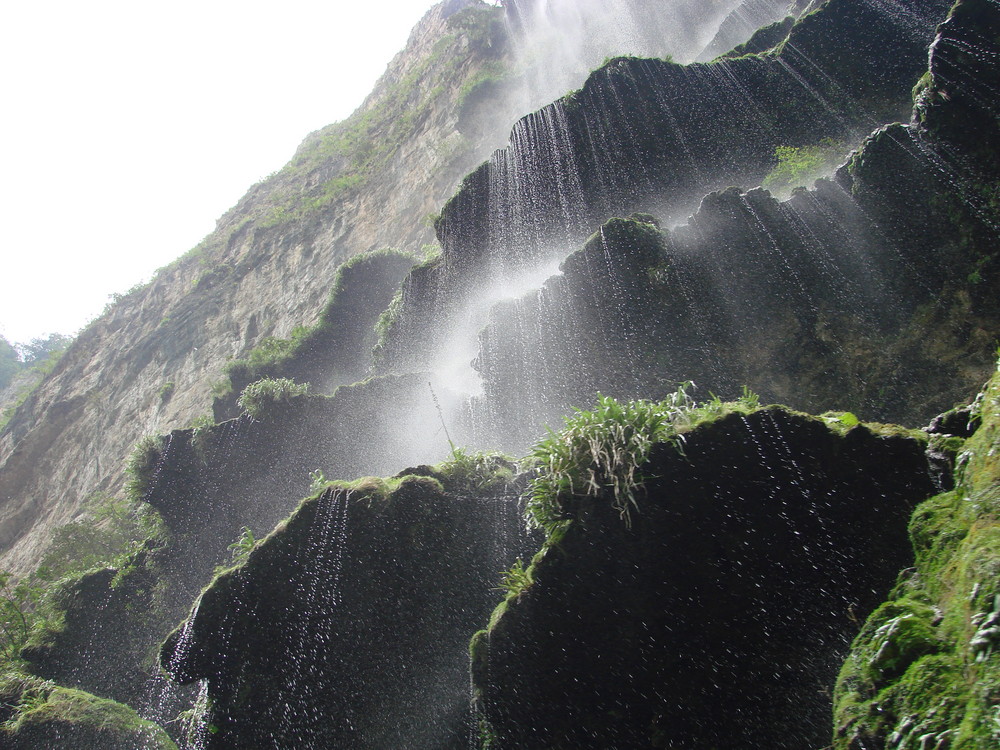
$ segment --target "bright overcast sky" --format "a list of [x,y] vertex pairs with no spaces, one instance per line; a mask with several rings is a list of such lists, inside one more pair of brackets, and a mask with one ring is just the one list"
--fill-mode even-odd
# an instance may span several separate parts
[[344,118],[360,104],[393,55],[403,47],[412,27],[435,0],[284,0],[280,3],[251,0],[178,0],[168,3],[127,0],[5,2],[0,14],[0,163],[2,182],[0,189],[0,334],[19,342],[54,332],[72,334],[101,312],[110,294],[125,291],[198,243],[253,183],[284,165],[307,133]]

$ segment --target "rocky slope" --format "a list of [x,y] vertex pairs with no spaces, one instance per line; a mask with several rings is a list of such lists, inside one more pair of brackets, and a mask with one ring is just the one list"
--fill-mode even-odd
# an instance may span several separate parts
[[[591,76],[584,88],[517,123],[510,145],[470,175],[444,209],[436,227],[444,251],[440,260],[412,271],[378,366],[384,371],[427,369],[454,344],[449,335],[464,317],[492,296],[493,279],[528,274],[570,254],[606,219],[641,211],[658,216],[665,224],[681,221],[709,191],[730,185],[757,185],[774,165],[775,148],[782,145],[805,146],[830,138],[855,143],[880,124],[907,116],[912,107],[910,90],[926,67],[926,49],[949,4],[930,0],[898,7],[864,0],[831,0],[793,26],[787,39],[771,53],[684,67],[662,60],[615,59]],[[743,262],[736,252],[728,262]]]
[[[474,0],[448,0],[435,6],[414,30],[406,47],[392,62],[375,89],[354,116],[309,135],[286,167],[252,188],[199,246],[163,270],[148,284],[121,296],[101,317],[83,331],[56,369],[29,396],[0,434],[0,567],[26,573],[41,555],[53,528],[77,516],[93,492],[117,492],[122,488],[124,459],[140,437],[186,426],[211,411],[213,387],[226,389],[224,366],[274,336],[287,337],[297,328],[319,321],[340,264],[359,253],[392,246],[418,255],[432,251],[434,237],[428,219],[454,191],[460,178],[504,140],[515,117],[555,96],[527,80],[533,68],[515,58],[502,9]],[[594,56],[622,51],[623,25],[616,25],[605,35],[590,33]],[[648,35],[645,52],[665,55],[670,49],[656,48]],[[579,77],[582,60],[562,60]]]
[[[415,252],[434,239],[424,220],[453,191],[456,181],[502,137],[503,129],[481,131],[465,137],[459,130],[461,88],[493,68],[507,65],[503,20],[462,15],[484,12],[480,3],[470,1],[438,4],[421,22],[368,99],[349,120],[309,136],[287,167],[255,187],[219,222],[216,231],[191,253],[159,272],[150,284],[127,294],[81,334],[55,370],[19,410],[0,436],[0,539],[5,567],[23,570],[36,558],[52,525],[72,519],[89,493],[121,489],[123,460],[139,437],[183,426],[211,409],[211,389],[227,359],[242,355],[267,335],[287,335],[296,325],[313,323],[327,298],[336,268],[353,254],[385,247],[401,247]],[[168,383],[173,385],[169,401],[158,395]]]
[[[464,638],[486,623],[491,576],[532,545],[517,533],[516,498],[525,487],[503,459],[452,450],[448,465],[409,469],[391,480],[329,485],[325,477],[394,472],[469,436],[523,444],[541,425],[606,390],[616,394],[537,447],[529,515],[548,539],[531,568],[515,562],[501,585],[511,593],[473,645],[483,747],[731,746],[748,731],[759,745],[799,748],[827,742],[831,687],[856,625],[887,596],[896,572],[912,561],[904,526],[913,506],[949,483],[961,416],[942,420],[931,438],[899,428],[859,426],[856,415],[839,412],[812,419],[783,408],[760,408],[751,392],[734,406],[715,399],[697,409],[676,381],[693,378],[734,397],[742,383],[818,411],[845,399],[861,413],[920,417],[971,392],[995,368],[999,159],[997,46],[1000,17],[995,0],[959,0],[924,57],[945,4],[827,0],[799,19],[771,52],[687,68],[656,60],[611,59],[578,93],[519,122],[510,146],[471,174],[435,224],[444,251],[409,272],[401,294],[370,329],[410,262],[395,252],[369,256],[342,267],[314,327],[262,342],[228,371],[243,396],[218,399],[217,414],[241,416],[146,440],[133,460],[131,493],[158,510],[164,527],[111,567],[64,581],[51,598],[58,613],[21,653],[20,668],[69,686],[140,705],[146,715],[176,727],[177,696],[148,674],[150,649],[195,598],[190,617],[166,642],[162,666],[181,681],[207,680],[193,741],[213,746],[256,745],[291,737],[301,746],[348,742],[361,746],[469,747]],[[914,725],[948,733],[954,690],[930,706],[901,671],[924,655],[969,646],[976,665],[992,658],[991,557],[985,551],[974,613],[926,642],[892,669],[876,675],[864,665],[906,643],[889,643],[900,607],[876,611],[840,681],[837,742],[861,750],[872,740],[909,748]],[[874,121],[880,126],[833,178],[780,203],[762,190],[703,192],[730,178],[753,182],[775,163],[775,147],[852,133]],[[472,344],[484,393],[470,400],[426,388],[458,327]],[[251,233],[258,239],[305,227],[330,193],[290,198],[276,191]],[[530,268],[566,256],[562,269],[536,293],[497,306],[484,280],[500,271]],[[61,436],[52,408],[33,430],[18,421],[20,442],[73,440],[78,406],[67,404]],[[946,564],[905,612],[936,628]],[[988,683],[954,700],[974,703],[968,737],[980,738],[996,699]],[[645,207],[667,217],[684,206],[690,192],[702,203],[687,225],[663,230],[649,213],[606,220]],[[46,692],[23,676],[7,684],[18,722]],[[958,474],[970,497],[991,498],[990,447],[980,444],[974,485]],[[307,141],[298,157],[338,159],[339,129]],[[363,368],[373,338],[383,375],[336,389]],[[253,536],[292,510],[311,482],[317,493],[260,545]],[[229,545],[240,563],[195,599]],[[222,270],[201,280],[205,304],[234,277]],[[910,89],[922,72],[910,125],[882,123],[911,106]],[[164,411],[185,393],[177,383],[155,395]],[[963,652],[948,662],[964,674],[976,669]],[[623,403],[642,394],[667,399],[656,405]],[[565,644],[583,639],[589,647],[573,655]],[[376,147],[365,164],[386,165]],[[260,647],[282,642],[284,658]]]

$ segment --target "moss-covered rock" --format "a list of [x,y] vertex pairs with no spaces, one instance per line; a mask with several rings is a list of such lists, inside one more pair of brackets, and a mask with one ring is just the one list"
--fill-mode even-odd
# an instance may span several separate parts
[[[547,260],[555,248],[581,242],[608,217],[655,209],[671,222],[685,217],[698,197],[727,185],[755,186],[773,168],[775,149],[860,136],[881,124],[907,116],[912,86],[926,68],[926,49],[949,5],[948,0],[915,0],[901,10],[895,4],[860,0],[831,0],[797,21],[776,53],[684,66],[667,61],[617,57],[592,74],[582,89],[516,123],[509,146],[468,176],[435,223],[446,261],[404,287],[402,314],[384,349],[384,370],[425,367],[429,357],[445,345],[444,331],[464,300],[477,298],[497,274]],[[412,348],[415,338],[425,341],[424,348]]]
[[[969,398],[992,370],[1000,313],[999,153],[966,134],[981,133],[987,144],[999,138],[996,32],[1000,27],[991,4],[964,0],[941,28],[930,58],[932,74],[918,95],[913,125],[893,124],[874,132],[835,176],[780,202],[764,191],[732,188],[708,194],[686,224],[665,233],[642,221],[610,219],[537,292],[495,307],[480,338],[482,351],[475,364],[482,375],[493,422],[523,436],[601,393],[622,398],[659,398],[677,382],[692,380],[729,399],[746,383],[766,399],[814,413],[845,406],[864,419],[917,425]],[[819,11],[797,25],[798,34],[818,35]]]
[[176,603],[172,608],[164,598],[164,582],[157,566],[159,549],[140,551],[124,561],[122,567],[95,569],[63,580],[49,593],[45,604],[53,613],[47,626],[37,628],[20,655],[33,673],[67,687],[83,689],[128,704],[144,692],[155,669],[157,645],[170,624],[169,617],[176,613]]
[[509,486],[510,464],[495,457],[464,456],[438,467],[415,467],[390,480],[366,479],[353,483],[335,483],[309,500],[252,551],[241,566],[222,573],[202,594],[188,620],[167,639],[162,651],[161,664],[178,681],[208,680],[209,707],[202,732],[205,748],[262,747],[463,747],[469,732],[467,639],[492,606],[497,575],[526,545],[517,489]]
[[[759,747],[795,749],[823,746],[829,736],[830,689],[859,619],[872,611],[912,559],[905,530],[913,506],[934,492],[924,455],[926,438],[917,433],[840,425],[771,407],[704,420],[678,438],[655,444],[633,474],[641,479],[627,523],[598,472],[595,493],[564,491],[559,500],[562,514],[545,546],[471,648],[476,701],[491,748],[666,747]],[[887,675],[936,650],[936,641],[921,625],[905,623],[879,665]],[[614,420],[594,427],[618,438]]]
[[0,700],[4,708],[4,723],[0,725],[0,745],[9,750],[124,750],[177,750],[177,746],[158,725],[144,720],[130,708],[114,701],[100,698],[88,693],[15,673],[9,673],[0,678]]
[[227,372],[232,393],[216,399],[213,413],[218,421],[239,416],[236,399],[245,387],[262,378],[287,378],[310,384],[314,393],[331,393],[337,386],[361,380],[367,372],[371,350],[376,343],[374,331],[376,321],[389,304],[406,274],[417,261],[413,256],[393,249],[355,256],[338,268],[327,305],[323,308],[316,326],[296,330],[292,338],[286,340],[268,339],[245,358],[228,363]]
[[983,425],[968,439],[958,459],[955,489],[925,502],[915,511],[909,528],[916,559],[915,566],[896,588],[892,597],[871,616],[854,643],[839,679],[836,692],[835,747],[839,750],[885,747],[901,750],[933,746],[953,750],[987,750],[1000,744],[1000,522],[1000,374],[994,377],[975,406]]

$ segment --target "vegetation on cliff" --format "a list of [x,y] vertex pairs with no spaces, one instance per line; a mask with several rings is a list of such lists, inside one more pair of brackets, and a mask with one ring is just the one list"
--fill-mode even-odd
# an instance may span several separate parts
[[473,679],[485,747],[725,747],[736,737],[749,746],[792,748],[819,746],[829,735],[829,702],[820,691],[834,682],[836,660],[844,658],[857,614],[872,611],[910,558],[904,529],[911,509],[934,491],[924,457],[927,435],[890,426],[864,425],[845,412],[812,418],[777,407],[760,407],[751,393],[742,403],[726,404],[717,399],[699,406],[678,395],[664,403],[619,403],[603,397],[594,411],[583,412],[537,447],[540,464],[534,488],[553,509],[547,539],[526,569],[520,560],[502,576],[506,597],[471,644]]
[[36,750],[43,747],[49,750],[78,750],[82,748],[100,748],[104,750],[134,750],[139,747],[149,750],[177,750],[177,746],[161,727],[144,720],[132,709],[120,703],[98,697],[83,691],[59,686],[33,677],[7,673],[0,676],[0,737],[0,744],[11,750]]
[[[1000,372],[976,400],[959,435],[952,436],[952,449],[957,451],[954,488],[918,506],[910,523],[910,537],[916,557],[914,566],[904,571],[890,598],[867,619],[840,674],[836,692],[835,747],[840,750],[885,746],[901,750],[935,747],[957,750],[987,750],[1000,744],[1000,504]],[[966,440],[962,437],[973,429],[976,433]]]
[[[742,382],[812,404],[920,418],[992,369],[997,306],[996,96],[992,51],[996,3],[961,0],[938,36],[911,126],[887,125],[868,139],[836,176],[781,203],[760,189],[710,192],[687,226],[664,233],[649,213],[607,220],[621,209],[722,177],[771,174],[771,186],[795,187],[842,148],[828,139],[897,113],[900,85],[922,63],[927,21],[943,2],[922,0],[903,41],[873,3],[832,0],[799,22],[768,30],[793,40],[768,52],[691,67],[618,56],[595,74],[580,93],[519,123],[513,146],[471,176],[436,224],[445,251],[410,272],[411,256],[384,250],[342,264],[317,324],[262,338],[274,321],[248,317],[225,346],[246,355],[231,361],[215,414],[164,436],[140,440],[129,463],[127,497],[158,509],[171,536],[120,500],[57,533],[57,550],[79,561],[79,570],[49,558],[37,580],[60,581],[45,598],[29,582],[0,598],[10,673],[0,695],[15,711],[4,730],[27,736],[33,723],[111,724],[123,732],[143,731],[126,711],[75,689],[127,702],[149,675],[153,648],[215,570],[185,622],[163,644],[160,665],[179,681],[207,680],[208,705],[198,740],[205,748],[266,747],[277,738],[300,746],[431,747],[468,744],[467,636],[489,620],[470,646],[484,747],[726,747],[736,735],[749,745],[800,750],[829,739],[829,689],[860,621],[874,610],[840,676],[836,741],[845,749],[985,748],[998,739],[1000,628],[995,449],[999,383],[975,407],[985,425],[974,438],[864,423],[850,411],[811,417],[784,407],[763,407]],[[444,18],[450,32],[351,119],[312,136],[287,168],[259,188],[275,199],[231,214],[189,292],[203,303],[263,258],[235,251],[240,231],[313,232],[372,178],[409,158],[399,146],[433,116],[444,85],[460,82],[457,109],[472,109],[508,80],[498,8],[474,5]],[[533,449],[531,480],[504,454],[463,450],[428,429],[446,421],[422,371],[358,381],[374,344],[386,370],[400,364],[400,346],[422,357],[464,313],[453,298],[476,293],[495,239],[543,243],[600,227],[538,293],[499,306],[478,339],[486,399],[462,404],[460,419],[533,435],[543,406],[557,414],[605,393]],[[187,395],[165,366],[143,385],[158,411]],[[957,454],[956,488],[919,507],[905,534],[912,507],[936,491],[950,454]],[[451,458],[438,466],[415,465],[385,480],[363,475],[424,460],[446,441]],[[269,259],[310,257],[315,248],[298,238],[268,246]],[[737,400],[695,403],[690,383],[663,395],[690,376]],[[566,192],[568,165],[574,173],[592,196]],[[916,565],[881,603],[916,549]],[[158,354],[147,345],[135,357],[143,366]],[[516,161],[524,183],[503,183]],[[164,315],[162,329],[192,324]],[[232,250],[234,265],[209,259]]]

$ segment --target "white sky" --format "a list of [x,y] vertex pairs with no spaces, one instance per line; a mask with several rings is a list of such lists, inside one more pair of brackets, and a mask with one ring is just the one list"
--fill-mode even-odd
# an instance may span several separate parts
[[0,8],[0,333],[13,343],[54,332],[73,334],[100,313],[112,293],[122,293],[198,243],[253,183],[284,165],[307,133],[344,118],[358,106],[433,0],[283,0],[279,3],[253,0],[175,0],[169,3],[131,0],[47,0],[12,2]]

